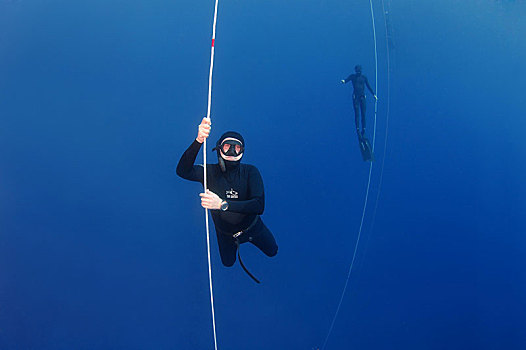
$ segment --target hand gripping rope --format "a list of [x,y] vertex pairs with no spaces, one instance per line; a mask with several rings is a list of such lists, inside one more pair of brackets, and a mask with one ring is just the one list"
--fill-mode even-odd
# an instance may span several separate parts
[[[217,341],[215,319],[214,302],[212,280],[212,278],[210,248],[209,219],[208,212],[205,208],[205,221],[206,229],[207,247],[208,267],[209,283],[212,319],[214,342],[214,348],[217,350]],[[207,118],[210,118],[211,106],[212,80],[214,62],[215,39],[218,7],[218,0],[215,0],[214,16],[213,25],[211,47],[211,52],[209,76],[208,96],[207,113]],[[203,158],[204,180],[204,193],[207,189],[207,149],[207,142],[205,137],[203,145]]]
[[[360,240],[367,206],[370,187],[373,162],[370,162],[369,172],[365,198],[362,213],[358,234],[347,277],[336,311],[332,321],[327,335],[321,349],[324,350],[327,344],[327,342],[331,334],[337,317],[341,307],[346,290],[348,286],[353,267],[356,257]],[[369,0],[372,22],[372,28],[374,41],[375,61],[375,91],[378,95],[378,69],[377,46],[377,42],[375,26],[375,20],[372,0]],[[374,153],[376,135],[377,117],[377,100],[375,100],[374,123],[372,149]]]

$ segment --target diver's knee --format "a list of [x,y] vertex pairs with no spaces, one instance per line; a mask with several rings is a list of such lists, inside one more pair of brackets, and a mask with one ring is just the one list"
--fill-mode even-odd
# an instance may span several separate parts
[[272,250],[267,254],[269,257],[273,257],[277,255],[278,251],[278,246],[276,245],[273,250]]
[[232,267],[235,263],[235,259],[231,260],[223,260],[222,258],[222,262],[223,266],[228,267]]

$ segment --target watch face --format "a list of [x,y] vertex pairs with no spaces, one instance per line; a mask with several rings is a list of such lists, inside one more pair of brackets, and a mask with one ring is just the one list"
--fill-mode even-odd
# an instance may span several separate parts
[[223,202],[221,205],[221,209],[222,211],[226,211],[228,208],[228,204],[227,202]]

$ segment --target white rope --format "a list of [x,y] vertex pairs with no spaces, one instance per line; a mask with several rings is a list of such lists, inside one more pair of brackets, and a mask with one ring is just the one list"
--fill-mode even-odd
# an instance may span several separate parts
[[[209,284],[211,308],[214,340],[214,348],[217,350],[217,340],[215,318],[214,298],[213,294],[212,275],[211,265],[210,244],[209,221],[208,210],[205,208],[205,223],[206,227],[207,249],[208,266]],[[218,0],[215,0],[215,4],[213,25],[211,49],[208,94],[207,117],[210,118],[212,95],[212,79],[214,63],[215,44],[216,26],[217,20]],[[206,154],[207,146],[206,137],[203,144],[203,158],[204,180],[203,184],[204,186],[205,193],[207,189],[207,158]]]
[[[365,198],[362,213],[358,234],[348,274],[336,311],[327,335],[321,349],[324,350],[331,334],[337,317],[339,313],[343,300],[350,278],[358,250],[360,240],[367,206],[370,187],[373,164],[371,160],[370,164]],[[375,92],[378,93],[378,70],[377,47],[374,12],[372,2],[372,0],[369,0],[371,12],[375,55]],[[373,127],[373,142],[372,149],[374,153],[376,133],[377,117],[377,101],[375,98],[374,126]]]
[[386,110],[386,121],[384,141],[384,147],[381,167],[377,193],[376,199],[371,222],[370,232],[374,231],[373,230],[377,211],[378,204],[383,182],[383,177],[386,155],[389,127],[390,105],[390,64],[389,41],[390,33],[389,33],[385,7],[384,0],[381,0],[385,30],[386,46],[387,79]]

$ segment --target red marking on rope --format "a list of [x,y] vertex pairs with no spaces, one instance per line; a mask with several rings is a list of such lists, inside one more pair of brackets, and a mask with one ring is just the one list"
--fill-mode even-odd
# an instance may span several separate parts
[[214,47],[215,41],[215,39],[212,39],[212,47]]

